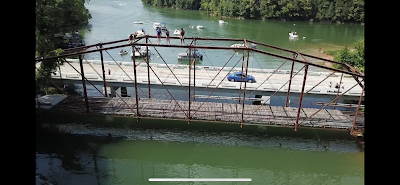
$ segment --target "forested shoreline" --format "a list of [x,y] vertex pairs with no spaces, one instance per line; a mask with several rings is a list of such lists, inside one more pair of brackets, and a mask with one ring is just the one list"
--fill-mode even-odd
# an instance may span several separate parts
[[188,10],[197,10],[206,12],[212,15],[248,19],[275,20],[302,21],[334,22],[339,23],[364,23],[364,18],[365,14],[364,9],[364,0],[142,0],[143,3],[154,6]]
[[[70,33],[85,27],[88,23],[91,16],[88,9],[84,5],[85,2],[90,0],[36,0],[36,17],[35,32],[36,40],[35,44],[36,52],[36,56],[42,56],[46,57],[59,55],[63,50],[59,48],[57,44],[59,41],[56,37],[56,35],[62,35],[65,33]],[[40,66],[36,71],[35,75],[36,85],[36,92],[42,94],[51,94],[57,92],[57,90],[49,85],[49,80],[51,76],[51,73],[55,72],[59,65],[62,65],[63,60],[59,59],[52,59],[48,60],[42,61]]]

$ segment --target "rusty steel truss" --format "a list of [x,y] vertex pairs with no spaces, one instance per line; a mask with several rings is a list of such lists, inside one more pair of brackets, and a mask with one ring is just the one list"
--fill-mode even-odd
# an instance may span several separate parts
[[[80,74],[82,78],[83,92],[85,98],[86,112],[89,112],[89,106],[86,88],[86,81],[90,83],[98,91],[105,97],[107,97],[107,84],[105,74],[103,59],[103,52],[108,50],[130,46],[132,47],[139,46],[153,47],[160,56],[166,65],[167,64],[156,48],[159,47],[186,48],[190,51],[193,49],[230,50],[234,48],[223,46],[218,46],[196,45],[196,41],[204,40],[213,41],[232,41],[243,42],[245,47],[235,47],[234,50],[243,51],[242,70],[247,74],[250,51],[283,59],[287,61],[292,61],[290,79],[268,99],[275,95],[283,86],[289,82],[285,107],[298,101],[299,103],[294,130],[297,131],[298,125],[305,121],[299,122],[299,118],[303,97],[305,95],[325,80],[336,72],[342,73],[341,81],[344,73],[350,75],[356,80],[357,84],[352,87],[340,95],[338,90],[335,99],[320,109],[321,110],[332,103],[336,105],[339,98],[358,84],[362,89],[355,116],[351,132],[353,132],[363,95],[364,91],[364,74],[355,68],[347,64],[307,54],[270,45],[245,39],[225,38],[213,38],[191,37],[186,37],[185,40],[191,40],[190,45],[175,45],[157,44],[149,43],[149,40],[158,37],[149,35],[144,35],[133,40],[125,39],[79,47],[64,50],[64,52],[57,56],[44,58],[35,58],[36,62],[53,59],[63,59],[72,56],[79,56],[80,68],[80,72],[72,66],[69,62],[65,60],[76,72]],[[83,62],[82,54],[93,53],[100,52],[102,69],[102,75],[98,74],[103,77],[104,89],[105,93],[96,88],[84,75]],[[134,70],[134,80],[131,79],[135,86],[136,112],[137,117],[139,121],[138,85],[136,79],[136,67],[143,61],[147,63],[148,93],[148,98],[151,98],[150,83],[150,71],[152,71],[167,91],[173,100],[176,100],[153,70],[149,64],[148,52],[146,56],[138,65],[134,56],[132,57]],[[333,72],[320,82],[306,92],[304,90],[309,66],[312,66],[329,70]],[[292,78],[299,72],[304,68],[304,76],[301,90],[300,97],[293,102],[289,102],[290,90]],[[193,116],[201,106],[191,115],[191,109],[190,105],[195,96],[195,92],[191,93],[191,87],[195,87],[195,83],[191,84],[191,76],[192,67],[196,65],[196,58],[192,58],[189,54],[189,95],[188,99],[189,103],[188,115],[184,112],[189,123]],[[249,44],[254,44],[265,47],[269,49],[273,49],[293,55],[293,58],[278,54],[249,47]],[[309,62],[305,57],[340,65],[344,69],[339,69]],[[243,94],[243,98],[240,97],[242,93],[239,93],[239,102],[242,106],[241,121],[242,128],[246,93],[246,81],[244,81]],[[299,63],[304,65],[297,73],[293,74],[294,63]],[[262,84],[272,76],[284,63],[276,69]],[[124,71],[118,63],[114,61],[125,74],[130,78],[128,74]],[[193,70],[193,77],[194,83],[196,77],[195,70]],[[180,39],[179,37],[171,36],[170,39]],[[120,44],[115,46],[103,47],[112,44]],[[171,69],[167,66],[171,73],[177,78]],[[222,81],[214,88],[213,93],[218,87]],[[124,101],[118,93],[115,94],[123,101]],[[146,43],[139,43],[143,38]],[[247,52],[247,60],[245,63],[245,56]],[[220,73],[227,63],[226,63],[218,73]],[[308,117],[309,119],[319,111]],[[207,97],[202,106],[206,102],[209,97]],[[134,112],[134,108],[129,108]],[[182,83],[178,81],[183,88]],[[210,83],[215,79],[215,76]],[[229,74],[233,68],[230,69]],[[248,97],[253,93],[246,96]]]

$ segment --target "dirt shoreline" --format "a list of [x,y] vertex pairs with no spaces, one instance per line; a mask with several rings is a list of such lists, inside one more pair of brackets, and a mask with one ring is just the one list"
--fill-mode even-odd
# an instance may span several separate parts
[[[333,49],[329,49],[325,50],[321,48],[316,48],[312,49],[309,49],[309,50],[302,52],[304,53],[326,59],[330,60],[334,60],[332,55],[325,54],[324,51],[335,50]],[[323,65],[327,67],[333,67],[333,64],[329,62],[320,61],[320,59],[317,63],[321,65]]]

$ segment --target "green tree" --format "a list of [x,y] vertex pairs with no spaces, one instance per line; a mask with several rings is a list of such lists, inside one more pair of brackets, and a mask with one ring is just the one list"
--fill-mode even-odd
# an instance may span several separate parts
[[[361,39],[355,42],[354,43],[354,50],[352,51],[346,46],[342,49],[337,52],[335,52],[334,56],[334,60],[339,62],[346,63],[356,68],[362,72],[364,72],[365,64],[365,46],[364,41],[365,40]],[[335,65],[335,67],[340,67],[337,65]]]
[[[71,32],[88,25],[88,22],[91,16],[88,10],[84,5],[84,3],[89,1],[81,0],[36,0],[36,22],[35,27],[36,45],[36,55],[48,57],[59,55],[63,50],[57,48],[58,41],[55,37],[56,34],[63,34],[67,32]],[[48,60],[42,61],[40,66],[36,71],[35,80],[36,78],[36,90],[43,93],[50,93],[55,91],[47,85],[52,74],[62,62],[57,59],[52,60]]]

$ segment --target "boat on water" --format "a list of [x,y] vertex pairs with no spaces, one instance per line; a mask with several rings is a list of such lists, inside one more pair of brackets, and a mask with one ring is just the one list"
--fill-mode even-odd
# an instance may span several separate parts
[[156,22],[153,24],[153,28],[156,30],[160,28],[162,30],[166,30],[167,28],[166,27],[166,23],[162,23]]
[[181,30],[180,32],[180,30],[175,30],[173,34],[176,35],[180,35]]
[[289,37],[296,38],[300,37],[299,36],[298,37],[297,32],[293,31],[289,33]]
[[124,50],[124,51],[121,52],[120,50],[119,55],[126,55],[128,52]]
[[[131,51],[131,57],[146,57],[147,55],[147,47],[145,46],[141,46],[139,47],[135,47],[135,51]],[[151,55],[151,51],[149,47],[148,50],[148,54]]]
[[219,24],[227,24],[229,22],[225,22],[224,20],[219,20]]
[[[231,45],[232,48],[241,47],[245,47],[245,44],[243,43],[239,43]],[[258,46],[256,44],[250,43],[249,46],[251,48],[255,48]]]
[[143,24],[143,22],[141,21],[137,21],[133,22],[133,24]]
[[[184,52],[178,53],[178,60],[189,60],[189,51]],[[196,50],[193,52],[192,50],[190,58],[191,56],[192,60],[195,56],[197,60],[198,59],[202,60],[203,58],[203,57],[202,53]]]
[[145,34],[145,32],[143,28],[141,28],[141,29],[135,32],[137,36],[138,37],[146,35]]
[[201,25],[197,25],[197,29],[203,29],[203,26]]

